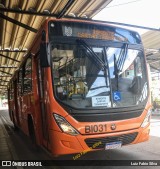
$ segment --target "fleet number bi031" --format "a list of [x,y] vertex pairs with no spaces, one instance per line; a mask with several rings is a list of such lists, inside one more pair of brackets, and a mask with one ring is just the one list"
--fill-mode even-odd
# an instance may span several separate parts
[[97,133],[101,132],[99,133],[104,132],[108,131],[107,130],[107,125],[105,124],[101,124],[97,125],[86,125],[85,128],[85,132],[86,134],[91,133],[96,133],[99,132]]

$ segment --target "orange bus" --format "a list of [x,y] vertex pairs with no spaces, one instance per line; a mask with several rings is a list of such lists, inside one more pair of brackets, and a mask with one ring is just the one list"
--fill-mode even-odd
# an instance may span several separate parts
[[[104,150],[116,148],[130,144],[135,144],[149,140],[150,124],[150,111],[149,86],[145,56],[144,50],[141,39],[138,33],[133,31],[105,24],[107,23],[91,20],[71,19],[52,19],[45,20],[45,22],[38,33],[31,47],[21,65],[14,75],[9,84],[8,90],[9,108],[9,114],[16,128],[20,129],[31,138],[34,143],[45,148],[54,155],[62,155],[82,152],[91,147],[93,151],[98,150]],[[99,142],[98,146],[92,146]]]

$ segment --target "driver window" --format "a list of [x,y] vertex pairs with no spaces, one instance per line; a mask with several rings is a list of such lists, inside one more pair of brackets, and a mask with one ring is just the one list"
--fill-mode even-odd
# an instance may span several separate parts
[[[74,50],[75,46],[71,45],[57,45],[57,47],[53,48],[52,53],[53,60],[52,60],[54,75],[54,84],[56,88],[57,93],[61,99],[66,99],[66,97],[69,97],[74,94],[83,94],[84,90],[84,82],[83,85],[81,81],[82,81],[85,79],[86,75],[86,70],[85,61],[82,56],[80,59],[79,56],[80,54],[74,52]],[[82,90],[83,88],[83,92]]]
[[135,70],[134,61],[125,71],[122,75],[122,77],[130,78],[133,79],[135,75]]

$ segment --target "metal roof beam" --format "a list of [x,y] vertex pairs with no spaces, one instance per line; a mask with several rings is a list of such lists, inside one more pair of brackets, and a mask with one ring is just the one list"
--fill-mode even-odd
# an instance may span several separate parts
[[0,80],[1,81],[6,82],[10,82],[9,81],[1,79]]
[[17,60],[9,57],[5,55],[1,54],[0,55],[1,56],[11,60],[18,62],[21,62]]
[[67,11],[71,6],[74,2],[76,0],[69,0],[67,3],[58,15],[57,18],[59,19],[63,17]]
[[0,84],[0,86],[6,86],[8,85],[4,85]]
[[0,68],[17,68],[19,67],[13,66],[0,66]]
[[147,63],[152,64],[154,64],[160,62],[160,60],[150,61],[152,60],[147,60]]
[[0,72],[4,73],[8,75],[12,75],[13,74],[0,70]]
[[160,61],[160,58],[147,58],[148,61]]
[[35,33],[37,33],[38,30],[31,27],[16,20],[4,15],[1,13],[0,14],[0,18],[4,19],[12,23],[22,27]]
[[28,51],[26,50],[14,50],[10,49],[12,50],[4,49],[0,49],[0,52],[23,52],[24,53]]
[[[19,10],[8,8],[0,8],[0,11],[3,12],[7,12],[20,14],[24,14],[31,15],[40,16],[53,17],[60,18],[60,17],[64,16],[64,15],[67,9],[64,9],[63,7],[64,13],[63,15],[61,14],[63,11],[60,12],[59,15],[53,14],[49,14],[41,12],[35,12],[31,11]],[[116,22],[104,21],[92,20],[96,22],[101,22],[111,24],[126,26],[134,27],[144,29],[156,31],[160,31],[160,29],[153,28],[141,26],[128,24]],[[67,3],[65,8],[67,8],[67,4],[69,3],[69,4],[71,3],[72,4],[74,0],[69,0],[68,3]],[[75,19],[90,20],[90,19],[79,18],[75,17]],[[74,18],[72,17],[67,16],[67,17],[65,16],[67,18]],[[6,17],[5,15],[1,14],[2,15]],[[68,8],[71,6],[70,4]],[[33,27],[32,29],[34,29]]]
[[151,65],[150,66],[150,67],[160,72],[160,69],[157,68]]
[[0,8],[0,11],[3,12],[15,13],[20,14],[24,14],[38,16],[54,17],[58,17],[57,16],[56,14],[51,14],[40,12],[29,11],[23,10],[19,10],[8,8]]

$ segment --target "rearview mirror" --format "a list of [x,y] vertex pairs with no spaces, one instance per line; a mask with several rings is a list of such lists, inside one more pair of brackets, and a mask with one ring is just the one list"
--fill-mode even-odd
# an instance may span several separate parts
[[80,48],[75,48],[73,51],[74,57],[77,58],[84,58],[86,55],[86,50],[82,48],[78,47]]
[[40,64],[42,68],[49,67],[50,67],[50,56],[47,51],[48,49],[48,44],[44,42],[40,44]]

